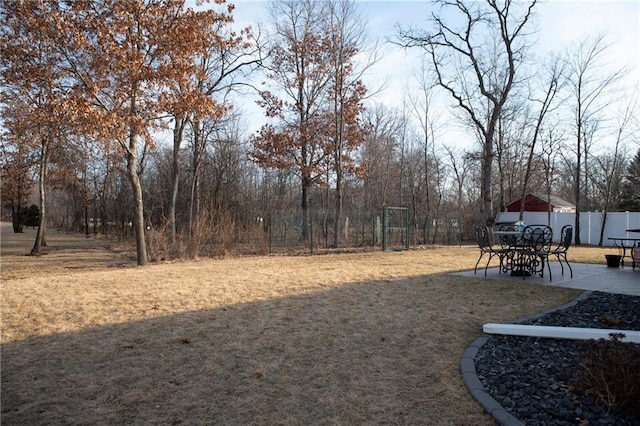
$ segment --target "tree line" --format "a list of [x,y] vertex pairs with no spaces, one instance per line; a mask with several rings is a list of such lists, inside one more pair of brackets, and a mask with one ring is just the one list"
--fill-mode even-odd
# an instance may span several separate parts
[[[605,35],[596,35],[546,57],[535,57],[531,47],[537,1],[433,1],[429,28],[399,27],[393,44],[423,52],[423,67],[398,109],[375,103],[376,88],[366,87],[366,74],[379,58],[358,3],[352,0],[300,1],[277,0],[268,3],[269,28],[234,28],[234,6],[219,0],[194,9],[177,0],[146,0],[137,2],[48,0],[39,2],[2,2],[2,204],[10,210],[15,232],[20,232],[30,194],[39,194],[40,224],[32,252],[37,255],[45,243],[46,225],[136,241],[138,265],[161,256],[194,256],[238,249],[263,252],[271,229],[282,212],[294,212],[291,225],[302,244],[313,238],[313,219],[319,215],[326,246],[334,248],[352,244],[345,231],[357,216],[370,223],[383,206],[408,206],[414,244],[453,242],[443,237],[443,229],[455,230],[455,242],[470,237],[474,224],[491,222],[500,208],[530,192],[556,195],[575,203],[578,211],[640,209],[637,186],[639,153],[630,161],[638,141],[637,89],[621,85],[629,69],[603,71],[609,44]],[[241,108],[250,94],[256,94],[267,123],[251,135]],[[464,148],[445,144],[445,127],[463,126],[476,143]],[[442,102],[453,103],[454,119],[443,120]]]

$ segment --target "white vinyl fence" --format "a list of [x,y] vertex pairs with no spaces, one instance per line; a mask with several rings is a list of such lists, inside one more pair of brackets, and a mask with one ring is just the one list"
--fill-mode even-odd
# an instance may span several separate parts
[[[640,233],[630,233],[625,231],[628,229],[640,229],[640,212],[609,212],[607,216],[602,243],[603,246],[612,246],[615,244],[607,238],[614,237],[640,238]],[[561,228],[565,225],[570,224],[575,226],[575,213],[551,213],[550,220],[548,224],[548,213],[544,212],[524,212],[523,221],[526,224],[547,224],[553,228],[554,242],[559,240]],[[581,244],[598,245],[600,240],[600,231],[603,225],[603,218],[604,216],[602,212],[582,212],[580,215],[580,236]],[[497,218],[497,222],[514,222],[519,220],[519,213],[503,212],[498,214]]]

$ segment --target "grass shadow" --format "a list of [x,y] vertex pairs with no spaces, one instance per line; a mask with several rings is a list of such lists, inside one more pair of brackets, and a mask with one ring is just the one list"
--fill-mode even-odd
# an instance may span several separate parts
[[330,424],[416,424],[428,421],[432,424],[492,424],[492,420],[471,399],[458,374],[458,359],[468,344],[479,334],[483,321],[516,314],[505,308],[495,314],[495,294],[516,292],[508,297],[527,297],[532,289],[507,283],[472,284],[473,280],[440,274],[401,280],[346,284],[329,290],[91,328],[2,344],[2,419],[5,424]]

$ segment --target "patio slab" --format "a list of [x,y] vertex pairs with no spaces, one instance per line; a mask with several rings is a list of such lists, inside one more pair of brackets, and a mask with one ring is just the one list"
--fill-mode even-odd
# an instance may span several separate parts
[[[499,267],[488,268],[486,278],[523,282],[535,285],[544,285],[577,289],[640,296],[640,267],[634,270],[630,267],[620,268],[610,268],[602,264],[571,263],[573,270],[573,279],[566,265],[562,276],[560,264],[556,261],[550,262],[552,277],[552,281],[549,281],[548,271],[545,270],[545,277],[536,276],[530,277],[513,277],[508,274],[499,272]],[[480,278],[484,278],[484,268],[479,265],[476,275],[473,270],[458,272],[454,275]]]

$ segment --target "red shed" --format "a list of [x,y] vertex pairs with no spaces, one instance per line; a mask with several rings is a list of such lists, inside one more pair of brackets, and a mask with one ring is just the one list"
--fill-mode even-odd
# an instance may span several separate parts
[[[548,197],[529,193],[525,197],[525,202],[524,211],[533,212],[545,212],[549,211],[549,205],[551,205],[551,212],[576,212],[576,206],[564,200],[554,196]],[[508,212],[520,212],[520,207],[521,199],[514,201],[506,206]]]

